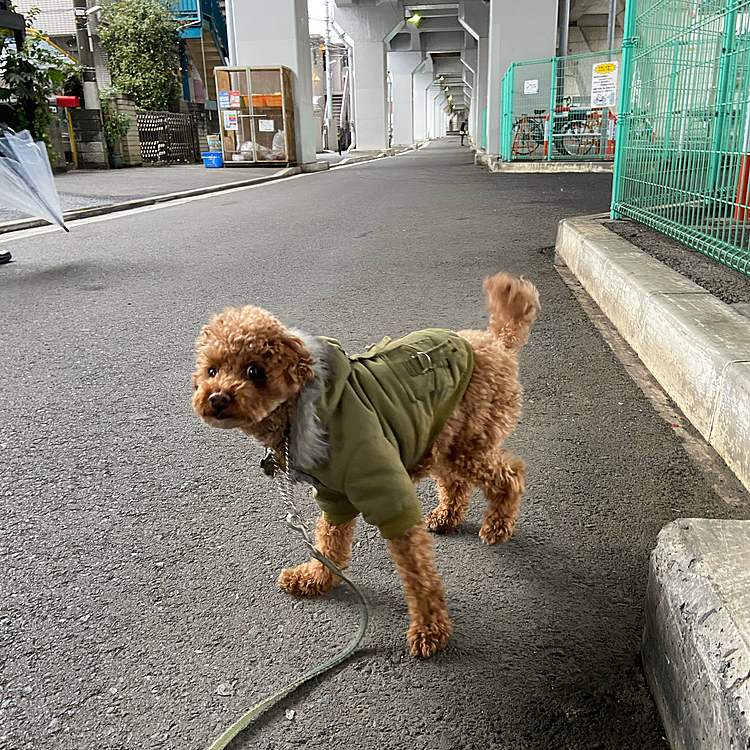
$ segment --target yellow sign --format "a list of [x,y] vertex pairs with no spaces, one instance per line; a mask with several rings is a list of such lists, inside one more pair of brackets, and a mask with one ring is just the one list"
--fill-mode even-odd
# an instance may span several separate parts
[[616,70],[617,66],[616,62],[603,62],[605,63],[596,64],[594,67],[594,71],[598,74],[604,74],[611,73]]

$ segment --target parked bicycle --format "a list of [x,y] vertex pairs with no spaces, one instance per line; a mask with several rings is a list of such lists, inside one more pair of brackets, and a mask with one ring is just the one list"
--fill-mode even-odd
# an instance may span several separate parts
[[512,152],[513,156],[542,156],[543,152],[545,136],[545,109],[534,110],[534,116],[522,115],[517,118],[513,126],[513,141]]
[[[559,157],[578,158],[603,153],[602,110],[593,110],[586,106],[574,104],[572,97],[564,97],[556,107],[551,125],[550,146]],[[516,119],[513,126],[512,153],[514,157],[541,158],[545,155],[545,133],[549,132],[550,125],[547,110],[536,109],[532,115],[523,114]]]

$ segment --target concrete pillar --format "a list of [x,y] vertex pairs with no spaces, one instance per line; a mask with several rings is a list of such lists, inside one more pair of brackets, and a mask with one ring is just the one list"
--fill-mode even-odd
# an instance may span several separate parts
[[284,65],[293,71],[297,155],[298,164],[316,162],[316,130],[313,116],[312,99],[312,77],[307,0],[235,0],[229,4],[227,15],[229,26],[230,47],[235,51],[237,66],[267,66]]
[[461,122],[466,121],[469,133],[472,137],[475,131],[472,124],[475,116],[476,104],[476,94],[478,49],[475,47],[465,49],[462,53],[461,58],[464,68],[463,73],[465,97],[464,98],[464,108],[468,110],[468,117],[465,111]]
[[459,21],[477,42],[476,53],[476,65],[470,106],[469,133],[475,146],[481,147],[482,139],[484,110],[487,105],[487,98],[489,35],[489,9],[486,3],[479,0],[461,0],[459,8]]
[[526,0],[522,3],[509,3],[505,0],[491,0],[489,22],[489,37],[487,95],[487,154],[498,155],[500,147],[501,99],[501,81],[511,62],[518,62],[553,57],[556,50],[558,0]]
[[425,140],[428,136],[428,98],[433,79],[433,72],[424,72],[424,69],[414,73],[412,77],[414,110],[413,108],[413,137],[415,142]]
[[392,145],[411,145],[414,141],[414,112],[413,83],[412,76],[415,70],[422,65],[422,56],[420,52],[404,51],[392,51],[387,53],[387,62],[392,82],[393,132]]
[[360,6],[346,4],[342,0],[341,7],[337,4],[334,10],[334,20],[353,42],[352,79],[353,118],[357,150],[380,150],[388,147],[388,130],[386,44],[406,22],[395,13],[392,4]]

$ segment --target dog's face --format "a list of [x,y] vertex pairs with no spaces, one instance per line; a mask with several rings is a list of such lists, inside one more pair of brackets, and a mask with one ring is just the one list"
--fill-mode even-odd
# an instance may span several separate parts
[[204,326],[196,342],[196,368],[192,377],[194,390],[193,405],[199,416],[210,425],[223,428],[244,428],[250,430],[299,391],[306,382],[313,377],[310,353],[300,339],[292,334],[271,314],[260,308],[249,306],[241,308],[232,308],[212,317],[208,325]]

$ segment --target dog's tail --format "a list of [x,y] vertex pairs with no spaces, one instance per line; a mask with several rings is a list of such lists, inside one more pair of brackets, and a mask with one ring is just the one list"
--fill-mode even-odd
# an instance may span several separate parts
[[528,338],[529,330],[536,317],[537,312],[540,307],[538,292],[532,283],[521,278],[517,278],[505,273],[499,273],[494,276],[487,277],[484,282],[484,289],[487,294],[487,302],[490,313],[489,331],[501,339],[508,348],[519,348],[525,344]]

